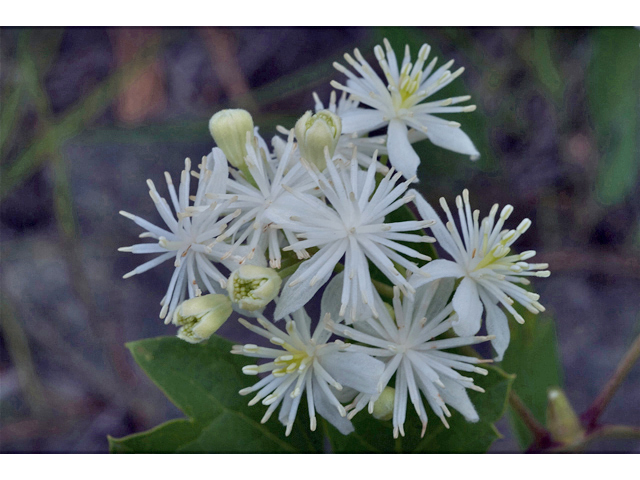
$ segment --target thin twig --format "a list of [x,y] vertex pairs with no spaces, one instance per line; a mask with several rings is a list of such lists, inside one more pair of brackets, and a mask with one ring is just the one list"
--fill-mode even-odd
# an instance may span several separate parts
[[509,404],[514,411],[532,434],[534,438],[533,446],[540,447],[547,445],[551,442],[551,434],[534,416],[517,394],[513,390],[509,394]]
[[590,441],[599,438],[640,438],[640,427],[625,425],[603,425],[594,430],[588,437]]
[[204,40],[211,59],[214,73],[218,79],[224,92],[229,99],[231,104],[244,108],[250,111],[255,115],[259,110],[259,106],[253,97],[249,83],[240,66],[238,59],[236,42],[232,33],[227,30],[215,28],[203,28],[198,31]]
[[600,393],[590,406],[580,417],[588,432],[595,430],[598,419],[637,360],[640,356],[640,336],[639,334],[618,365],[616,370]]
[[604,425],[598,427],[589,434],[575,443],[566,445],[555,446],[545,451],[545,453],[556,453],[579,452],[584,451],[588,444],[596,440],[608,438],[629,439],[640,438],[640,427],[637,427],[625,425]]

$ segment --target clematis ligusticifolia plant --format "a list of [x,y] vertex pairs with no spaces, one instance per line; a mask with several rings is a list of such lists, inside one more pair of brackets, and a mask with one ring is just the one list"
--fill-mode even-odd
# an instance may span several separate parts
[[[278,134],[267,142],[248,111],[233,109],[216,112],[208,124],[216,146],[196,163],[186,159],[177,186],[166,172],[164,194],[148,179],[150,194],[162,223],[121,211],[141,229],[141,243],[119,249],[124,252],[157,255],[123,276],[128,278],[170,261],[174,267],[158,309],[159,317],[180,327],[177,336],[195,350],[214,340],[216,330],[228,321],[239,321],[246,330],[247,340],[232,347],[233,359],[248,358],[241,372],[253,383],[238,390],[237,396],[252,395],[245,408],[259,411],[259,422],[268,425],[279,422],[285,437],[291,436],[297,422],[316,435],[320,424],[349,438],[368,422],[388,428],[384,436],[399,439],[415,429],[421,438],[437,428],[463,428],[451,418],[471,424],[484,421],[473,400],[486,390],[476,382],[488,374],[491,362],[502,359],[510,343],[510,329],[525,320],[513,306],[517,303],[533,314],[545,311],[529,280],[549,276],[548,264],[529,262],[535,251],[518,251],[517,242],[532,224],[528,219],[512,223],[512,206],[494,207],[484,219],[472,208],[468,189],[455,199],[456,215],[445,198],[439,199],[440,213],[433,209],[428,179],[418,178],[418,167],[430,160],[417,154],[414,143],[427,140],[436,146],[476,159],[480,154],[459,122],[447,119],[449,114],[472,113],[477,107],[466,103],[471,96],[447,96],[446,87],[463,73],[464,67],[452,71],[453,60],[440,65],[425,43],[413,58],[407,45],[401,61],[387,39],[372,52],[378,64],[373,67],[359,50],[344,56],[349,67],[333,64],[340,75],[326,103],[315,93],[294,125],[278,127]],[[435,416],[438,427],[428,422]],[[214,392],[217,379],[210,379]]]

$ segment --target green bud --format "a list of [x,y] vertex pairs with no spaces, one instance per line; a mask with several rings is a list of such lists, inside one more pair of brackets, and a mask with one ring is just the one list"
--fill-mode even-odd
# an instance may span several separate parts
[[551,433],[553,439],[556,441],[566,445],[575,443],[582,439],[584,435],[584,431],[576,414],[565,394],[560,388],[549,388],[547,397],[548,401],[546,415],[547,427]]
[[226,295],[218,294],[210,294],[197,297],[185,301],[179,305],[174,314],[173,321],[174,324],[181,327],[178,331],[177,337],[191,343],[198,343],[207,339],[229,318],[233,310],[231,302]]
[[232,301],[237,304],[242,309],[252,311],[264,308],[270,302],[277,296],[282,282],[281,278],[274,269],[252,265],[243,265],[231,274],[227,283],[227,290]]
[[373,410],[372,414],[374,418],[385,421],[390,420],[393,416],[395,393],[395,388],[387,386],[382,392],[378,398],[374,403]]
[[322,172],[326,167],[326,162],[324,150],[328,147],[329,155],[332,157],[335,151],[342,129],[341,120],[339,116],[327,110],[323,110],[312,116],[312,111],[307,111],[296,123],[294,130],[302,158],[316,165]]
[[243,170],[246,168],[245,159],[247,154],[246,145],[248,132],[253,137],[254,126],[252,117],[247,111],[240,109],[225,109],[212,116],[209,122],[209,129],[212,136],[217,145],[224,153],[230,164],[239,169]]

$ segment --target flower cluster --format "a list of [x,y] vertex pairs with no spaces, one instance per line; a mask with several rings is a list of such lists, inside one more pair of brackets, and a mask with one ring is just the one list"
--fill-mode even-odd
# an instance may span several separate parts
[[[533,313],[544,311],[537,295],[524,288],[530,276],[548,277],[547,265],[527,262],[536,252],[511,253],[513,244],[532,224],[527,218],[514,229],[503,228],[514,208],[494,206],[488,216],[480,221],[479,210],[472,211],[467,189],[456,199],[458,225],[445,199],[441,199],[445,222],[411,184],[416,182],[420,160],[411,144],[426,139],[438,146],[477,158],[478,152],[459,124],[435,115],[475,111],[474,105],[460,106],[469,96],[426,101],[463,73],[463,68],[450,72],[452,61],[437,68],[437,58],[428,62],[430,47],[423,44],[414,63],[407,45],[400,65],[387,39],[373,50],[383,75],[379,76],[358,50],[344,58],[354,71],[336,63],[335,68],[347,77],[345,84],[331,82],[342,94],[331,93],[327,108],[315,93],[315,109],[307,111],[289,130],[280,126],[269,147],[246,110],[224,110],[213,115],[208,125],[216,146],[193,171],[187,158],[177,192],[170,175],[165,173],[169,202],[148,182],[151,196],[165,228],[126,212],[120,212],[145,230],[140,236],[153,241],[119,249],[136,254],[159,254],[123,276],[131,278],[172,258],[175,268],[161,303],[160,316],[179,327],[178,336],[192,344],[208,339],[234,312],[254,320],[239,319],[243,326],[276,346],[236,345],[231,353],[265,360],[243,368],[244,374],[261,376],[253,386],[240,391],[240,395],[255,394],[249,403],[266,405],[265,423],[277,408],[287,436],[292,430],[301,400],[305,397],[312,431],[316,428],[318,413],[345,435],[353,431],[352,417],[365,408],[376,418],[392,420],[394,438],[403,434],[409,399],[425,432],[428,418],[427,407],[447,426],[452,407],[470,422],[479,420],[467,390],[483,391],[467,373],[487,375],[477,364],[492,361],[450,350],[491,340],[499,361],[509,344],[509,326],[503,309],[521,323],[514,301]],[[311,319],[304,308],[321,293],[321,318]],[[452,258],[432,260],[434,242]],[[487,335],[478,335],[485,314]],[[273,301],[276,309],[265,309]]]

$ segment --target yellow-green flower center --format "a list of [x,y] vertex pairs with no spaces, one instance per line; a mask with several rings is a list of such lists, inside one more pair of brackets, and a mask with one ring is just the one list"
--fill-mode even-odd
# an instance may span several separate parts
[[257,299],[256,298],[253,293],[253,291],[263,285],[267,280],[266,278],[254,279],[243,279],[236,276],[233,280],[233,301],[237,303],[238,302],[249,297],[253,299]]
[[285,343],[280,346],[289,353],[280,356],[275,359],[274,363],[278,368],[273,370],[272,372],[275,377],[283,376],[298,371],[304,371],[313,360],[313,355],[309,355],[308,351],[299,350],[287,343]]

